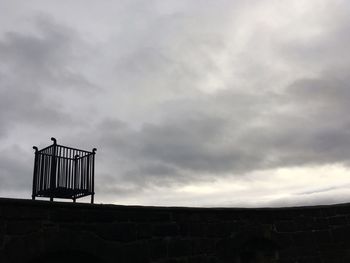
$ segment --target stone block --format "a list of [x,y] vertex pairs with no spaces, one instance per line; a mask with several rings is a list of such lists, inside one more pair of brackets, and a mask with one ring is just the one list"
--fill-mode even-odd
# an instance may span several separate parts
[[171,220],[171,215],[169,212],[163,211],[151,211],[153,210],[148,211],[147,209],[140,209],[142,210],[132,211],[125,211],[125,215],[128,219],[128,221],[133,222],[170,222]]
[[208,235],[208,224],[204,223],[189,223],[188,225],[187,223],[188,229],[188,235],[192,236],[193,237],[197,236],[202,237],[204,237]]
[[12,220],[7,222],[6,230],[6,234],[9,235],[21,235],[40,231],[41,227],[41,222],[39,221],[31,221],[33,220],[27,221],[16,221]]
[[27,207],[13,206],[4,206],[0,209],[2,209],[2,217],[5,219],[9,219],[22,220],[20,219],[27,220],[44,220],[48,218],[48,210],[44,208],[32,206]]
[[302,231],[313,230],[314,228],[314,219],[313,217],[305,216],[299,216],[294,219],[297,231]]
[[131,242],[133,243],[128,243],[120,247],[120,252],[118,256],[118,259],[116,259],[116,262],[131,263],[145,263],[150,262],[150,259],[149,252],[145,243],[143,242]]
[[334,216],[338,215],[337,210],[337,208],[335,207],[329,207],[322,209],[322,216],[328,217],[333,216]]
[[207,231],[207,236],[210,237],[227,237],[231,236],[232,232],[234,232],[234,230],[236,230],[235,226],[236,225],[229,222],[220,222],[216,223],[210,223],[206,225]]
[[81,210],[77,209],[69,209],[57,208],[50,211],[49,215],[49,219],[54,222],[84,222],[85,218],[86,219],[84,214]]
[[10,260],[10,262],[28,262],[32,259],[43,253],[44,249],[43,243],[43,236],[38,233],[32,233],[22,237],[13,237],[6,241],[4,248],[6,254]]
[[113,211],[106,210],[100,209],[102,210],[89,210],[85,209],[87,210],[82,210],[81,213],[82,218],[80,219],[84,221],[84,222],[103,223],[109,223],[117,221],[117,222],[126,221],[124,220],[119,220],[122,219],[115,214],[117,213],[113,213]]
[[332,241],[331,237],[330,232],[329,230],[316,230],[318,231],[313,231],[312,234],[314,236],[314,240],[319,244],[326,243],[330,243]]
[[4,244],[5,236],[5,222],[2,220],[0,220],[0,248],[2,248]]
[[192,255],[192,244],[191,240],[187,239],[182,239],[178,238],[180,239],[170,239],[168,242],[168,256],[171,257],[176,257],[187,256]]
[[188,236],[199,237],[203,237],[207,236],[208,225],[207,223],[193,222],[182,222],[180,223],[179,224],[179,232],[181,236]]
[[66,230],[75,231],[77,232],[91,230],[95,228],[95,224],[91,225],[92,224],[86,224],[82,222],[81,223],[77,222],[64,222],[66,223],[54,224],[47,224],[45,223],[43,227],[45,228],[43,229],[53,229],[57,228]]
[[167,253],[167,240],[158,238],[154,239],[148,240],[146,245],[148,249],[150,258],[155,261],[161,258],[166,258],[168,254]]
[[350,226],[344,226],[342,227],[338,227],[331,230],[331,234],[334,242],[344,242],[349,244],[350,247]]
[[217,242],[216,239],[208,238],[193,238],[192,241],[193,255],[208,254],[214,253],[217,249],[216,244],[217,246]]
[[296,231],[296,227],[294,221],[288,220],[283,220],[279,221],[276,221],[275,223],[275,227],[277,232],[294,232]]
[[201,255],[197,256],[192,256],[187,258],[187,263],[211,263],[212,261],[212,259],[207,255]]
[[337,214],[342,215],[350,215],[350,206],[348,205],[344,205],[342,206],[338,206],[336,210],[337,212]]
[[275,211],[271,210],[266,210],[268,211],[261,211],[258,215],[258,219],[260,223],[267,224],[273,224],[274,220],[276,220],[276,215]]
[[294,241],[292,235],[292,233],[274,233],[272,236],[272,238],[276,243],[278,246],[283,247],[290,247],[294,246]]
[[194,223],[201,222],[206,222],[209,220],[211,220],[211,217],[206,213],[202,211],[196,211],[196,209],[188,209],[188,208],[184,211],[175,211],[172,213],[172,217],[174,221],[179,222],[196,222]]
[[160,223],[154,224],[153,229],[153,234],[154,236],[163,237],[168,237],[177,236],[179,233],[179,227],[176,223],[172,222],[173,223]]
[[314,218],[314,222],[313,229],[316,230],[325,230],[329,228],[329,223],[328,218],[320,217],[316,217],[318,218]]
[[104,239],[108,240],[126,242],[133,241],[137,239],[137,235],[136,224],[132,223],[116,223],[110,224],[106,223],[104,224],[97,224],[95,230],[91,229],[91,230]]
[[343,225],[343,226],[347,225],[347,217],[345,216],[331,216],[333,217],[329,217],[328,220],[330,225]]
[[307,232],[309,231],[305,232],[297,232],[293,234],[293,239],[295,246],[300,247],[309,247],[310,249],[314,247],[315,246],[315,242],[314,237],[311,232]]
[[150,223],[141,223],[137,224],[137,238],[140,239],[151,238],[153,235],[153,225]]
[[285,248],[281,248],[279,251],[279,258],[285,260],[289,261],[290,259],[293,263],[296,262],[296,258],[297,258],[299,254],[298,253],[298,249],[297,251],[296,247],[287,247]]
[[310,209],[300,209],[298,212],[299,215],[302,215],[306,217],[319,217],[323,216],[323,212],[322,208],[312,207],[308,208]]

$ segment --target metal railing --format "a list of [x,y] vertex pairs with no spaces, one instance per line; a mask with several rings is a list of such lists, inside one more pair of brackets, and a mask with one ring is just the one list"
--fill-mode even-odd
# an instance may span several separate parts
[[94,203],[94,177],[95,159],[96,147],[91,152],[60,145],[58,145],[55,138],[51,138],[53,144],[40,150],[35,145],[33,148],[35,152],[33,179],[32,200],[36,197],[49,197],[52,202],[54,198],[62,198],[71,199],[75,202],[77,198],[91,195],[91,203]]

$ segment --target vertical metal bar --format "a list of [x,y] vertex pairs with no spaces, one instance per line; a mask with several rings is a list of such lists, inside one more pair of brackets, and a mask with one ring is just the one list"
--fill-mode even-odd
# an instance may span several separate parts
[[92,156],[92,185],[91,200],[92,205],[94,202],[94,194],[95,196],[94,187],[94,175],[95,163],[94,165],[95,161],[95,154],[97,149],[95,148],[93,148],[92,153],[93,153]]
[[91,159],[90,164],[90,168],[91,166],[90,173],[90,193],[94,192],[93,191],[93,187],[92,183],[93,179],[93,172],[94,174],[93,167],[93,155],[90,155],[90,161]]
[[41,165],[41,169],[40,188],[41,192],[44,188],[44,183],[45,169],[44,165],[45,165],[44,155],[42,154],[40,154]]
[[49,177],[50,175],[50,174],[51,160],[52,160],[51,157],[47,156],[48,155],[43,155],[44,157],[44,165],[45,169],[44,167],[45,181],[45,191],[46,189],[50,189],[49,186],[50,182],[51,182]]
[[46,179],[47,173],[46,168],[47,164],[47,160],[46,159],[48,158],[44,158],[47,156],[43,155],[42,154],[43,164],[43,186],[42,186],[44,191],[45,189],[46,191]]
[[60,148],[60,156],[59,154],[60,162],[60,170],[59,168],[60,174],[60,186],[63,186],[64,188],[64,180],[65,182],[64,173],[64,157],[63,159],[64,154],[64,150],[61,146]]
[[65,158],[66,156],[65,163],[65,187],[68,188],[69,188],[68,181],[68,166],[69,162],[68,155],[68,150],[66,147],[65,152]]
[[89,194],[90,192],[91,181],[90,178],[90,170],[91,172],[90,165],[90,155],[91,157],[90,153],[87,157],[87,190]]
[[46,175],[47,173],[48,177],[48,182],[49,182],[47,186],[47,190],[48,189],[52,188],[50,187],[51,181],[51,170],[53,166],[52,165],[52,160],[53,162],[52,156],[53,150],[51,147],[50,153],[51,151],[51,156],[46,156],[47,166],[46,170],[47,169]]
[[56,182],[57,187],[60,187],[60,183],[62,179],[61,176],[60,172],[61,168],[60,169],[61,161],[61,147],[59,146],[58,145],[56,149],[57,153],[56,159],[58,164],[57,165],[57,174],[56,172],[56,168],[55,170],[56,178],[57,184]]
[[42,186],[42,190],[46,190],[47,175],[46,166],[46,157],[48,157],[44,154],[42,154],[42,178],[43,182]]
[[36,185],[36,194],[38,194],[39,187],[40,177],[40,156],[38,152],[37,159],[37,169],[36,174],[37,172]]
[[76,190],[78,186],[79,181],[78,180],[78,157],[80,157],[76,154],[74,157],[74,176],[73,174],[74,182],[74,189],[73,187],[74,191],[73,202],[76,202]]
[[69,160],[68,167],[68,183],[70,190],[72,187],[72,185],[71,180],[72,182],[71,176],[72,178],[71,173],[71,168],[72,164],[71,155],[71,151],[69,148],[68,151]]
[[41,154],[39,154],[40,164],[40,176],[39,187],[40,191],[42,191],[44,183],[44,164],[43,155]]
[[87,155],[87,158],[86,163],[87,161],[86,168],[86,176],[87,178],[86,177],[87,181],[86,188],[88,191],[89,193],[90,181],[90,166],[89,168],[90,164],[90,155],[91,154]]
[[37,190],[36,183],[37,179],[37,175],[38,159],[38,148],[35,146],[33,146],[34,151],[35,149],[34,167],[33,174],[33,178],[32,195],[32,199],[35,200],[35,198]]
[[52,137],[51,140],[53,141],[53,145],[52,162],[51,168],[50,185],[50,201],[53,201],[54,193],[56,186],[56,151],[57,143],[56,139]]
[[37,176],[38,174],[37,183],[37,193],[38,195],[38,191],[40,190],[40,182],[41,178],[40,180],[41,168],[41,162],[40,153],[38,153],[38,158],[37,156],[38,160],[38,169]]
[[84,177],[83,164],[83,158],[82,158],[80,159],[79,159],[80,175],[80,190],[84,189],[83,188]]
[[70,173],[71,179],[70,177],[71,181],[71,188],[74,189],[74,153],[72,149],[71,151],[71,168],[70,166],[71,170]]
[[64,164],[63,170],[64,168],[65,179],[64,184],[66,188],[68,188],[67,177],[68,179],[67,174],[68,176],[67,171],[67,167],[68,161],[67,154],[67,150],[65,147],[64,152],[64,157],[65,157],[64,161],[65,159]]
[[84,163],[85,157],[82,157],[80,161],[81,163],[81,179],[82,177],[81,184],[81,189],[83,192],[85,181],[85,167]]

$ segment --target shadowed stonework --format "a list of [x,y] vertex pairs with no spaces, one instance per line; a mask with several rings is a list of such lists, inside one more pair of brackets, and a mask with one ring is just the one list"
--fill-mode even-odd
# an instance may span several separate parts
[[293,263],[308,262],[350,262],[350,204],[294,208],[258,209],[224,208],[178,208],[80,204],[10,199],[0,199],[0,262],[7,263],[81,262],[160,263],[221,263],[231,262],[236,263],[269,262]]

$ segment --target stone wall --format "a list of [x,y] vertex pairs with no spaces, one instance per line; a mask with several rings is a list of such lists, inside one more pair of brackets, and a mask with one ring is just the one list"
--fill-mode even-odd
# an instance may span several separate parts
[[144,207],[132,206],[98,205],[7,199],[0,199],[0,262],[6,263],[35,262],[96,262],[107,263],[111,262],[128,263],[222,263],[230,262],[241,263],[256,262],[307,263],[320,262],[350,262],[350,204],[310,207],[269,209],[209,208]]

